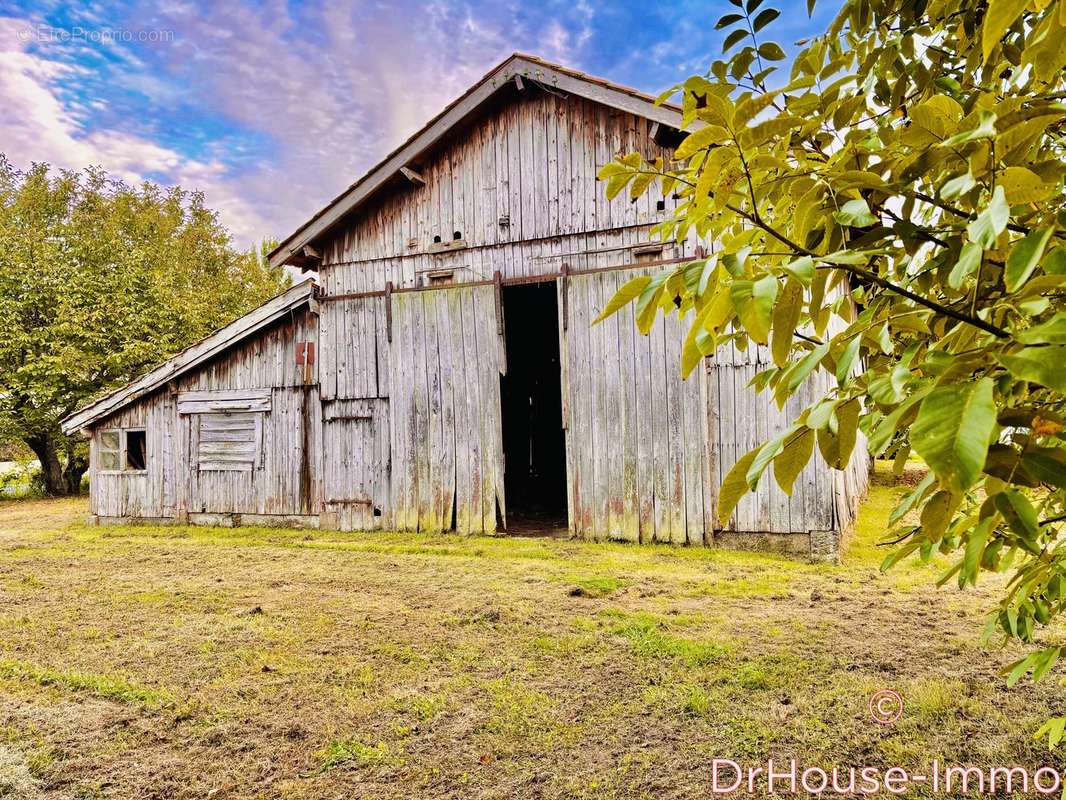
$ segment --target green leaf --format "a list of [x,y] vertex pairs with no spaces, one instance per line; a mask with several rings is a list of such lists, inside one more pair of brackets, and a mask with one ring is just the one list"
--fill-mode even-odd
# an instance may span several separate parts
[[933,495],[925,505],[922,510],[920,518],[922,529],[927,539],[934,540],[940,539],[944,534],[953,514],[958,505],[958,498],[947,491],[940,490]]
[[842,225],[853,227],[864,227],[876,224],[880,221],[871,212],[865,199],[855,199],[847,202],[837,211],[833,213],[833,219]]
[[786,441],[790,439],[801,427],[797,424],[790,426],[769,441],[765,443],[749,466],[746,475],[746,481],[750,489],[754,490],[766,468],[771,462],[782,450]]
[[941,189],[940,194],[941,198],[948,201],[957,199],[968,192],[976,186],[976,180],[972,174],[968,171],[946,182]]
[[1024,285],[1036,268],[1053,233],[1053,228],[1049,227],[1032,231],[1014,245],[1007,259],[1004,272],[1004,282],[1008,291],[1013,292]]
[[814,261],[808,256],[803,256],[786,264],[783,269],[798,280],[805,287],[810,287],[815,274],[815,268]]
[[981,521],[970,532],[967,538],[962,563],[962,568],[959,574],[959,585],[962,589],[967,585],[976,585],[981,559],[986,546],[989,534],[995,522],[995,517],[990,517]]
[[1008,29],[1027,7],[1029,0],[990,0],[983,22],[981,36],[983,62],[987,62],[994,49]]
[[998,355],[998,359],[1010,372],[1016,378],[1039,384],[1060,392],[1066,392],[1066,345],[1053,345],[1051,346],[1027,346],[1011,355]]
[[637,326],[641,333],[646,334],[650,331],[656,317],[662,292],[666,281],[671,273],[663,272],[652,277],[640,294],[637,299],[636,318]]
[[994,249],[999,236],[1005,229],[1009,219],[1010,213],[1002,186],[996,186],[990,203],[967,228],[970,240],[986,250]]
[[1015,334],[1016,339],[1025,344],[1066,344],[1066,312],[1058,312],[1050,320]]
[[715,30],[720,30],[744,19],[743,15],[734,13],[730,13],[722,16],[717,22],[715,26]]
[[753,24],[753,29],[756,33],[760,31],[780,15],[778,10],[771,8],[767,8],[760,12],[755,18]]
[[800,318],[802,310],[802,289],[799,284],[789,281],[774,307],[773,314],[771,351],[775,364],[780,367],[784,367],[788,362],[793,340],[793,335]]
[[843,469],[848,465],[857,440],[858,422],[861,405],[859,399],[852,399],[839,406],[836,411],[838,423],[837,435],[838,441],[838,448],[837,459],[838,469]]
[[726,38],[723,44],[723,52],[727,52],[734,46],[749,36],[747,29],[739,28],[730,33]]
[[786,55],[782,48],[775,42],[766,42],[759,46],[757,53],[762,57],[770,61],[778,61],[786,59]]
[[915,507],[926,495],[929,489],[935,483],[935,477],[932,472],[927,472],[925,476],[911,492],[904,496],[893,510],[888,518],[888,526],[894,525],[915,508]]
[[726,475],[722,482],[717,499],[718,507],[718,519],[723,526],[727,524],[736,506],[740,500],[749,490],[746,476],[749,468],[762,448],[757,447],[746,454],[737,461]]
[[721,143],[726,133],[720,126],[709,125],[688,134],[675,151],[674,156],[675,160],[683,160],[703,149]]
[[782,451],[773,461],[774,476],[779,486],[786,495],[791,496],[794,483],[799,474],[808,463],[813,452],[815,437],[815,431],[805,427],[787,441]]
[[765,92],[745,99],[738,103],[734,117],[734,123],[737,127],[744,126],[772,104],[778,92]]
[[957,289],[961,287],[966,278],[980,266],[983,255],[983,251],[980,245],[974,242],[967,242],[962,248],[958,260],[948,276],[948,286]]
[[1049,720],[1035,733],[1034,738],[1039,739],[1045,736],[1048,736],[1048,745],[1050,749],[1055,749],[1063,737],[1066,727],[1066,716],[1060,716]]
[[953,147],[973,141],[994,138],[996,134],[995,125],[996,115],[990,112],[982,110],[979,114],[979,122],[978,127],[957,134],[941,142],[939,147]]
[[988,447],[996,422],[996,410],[993,397],[993,381],[988,377],[978,381],[937,386],[923,400],[917,417],[910,431],[910,440],[913,447],[935,473],[945,487],[954,493],[962,493],[976,481],[981,472],[987,455]]
[[594,320],[593,326],[606,319],[626,305],[637,298],[651,282],[651,276],[639,276],[632,279],[619,288],[598,317]]
[[861,343],[861,336],[856,335],[849,341],[837,362],[835,377],[841,387],[850,378],[852,366],[859,351]]
[[1016,205],[1041,202],[1053,193],[1055,187],[1044,183],[1038,175],[1027,168],[1018,166],[1010,166],[1003,170],[998,179],[1000,184],[1004,187],[1006,198],[1009,205]]
[[1039,533],[1037,513],[1029,501],[1022,493],[1015,489],[1008,488],[994,496],[994,502],[995,506],[1013,531],[1022,538],[1030,541],[1036,538]]
[[754,340],[761,344],[767,343],[772,321],[772,312],[778,289],[777,279],[770,274],[756,281],[746,280],[735,281],[731,288],[732,299],[741,323]]

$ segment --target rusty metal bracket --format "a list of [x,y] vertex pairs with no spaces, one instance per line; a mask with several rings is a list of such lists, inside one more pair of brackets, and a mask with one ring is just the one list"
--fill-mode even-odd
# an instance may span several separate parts
[[568,330],[569,314],[569,278],[570,272],[568,263],[563,263],[560,270],[562,313],[562,326],[564,331]]
[[502,297],[502,272],[498,270],[494,272],[493,279],[495,302],[495,308],[497,335],[504,336],[504,327]]

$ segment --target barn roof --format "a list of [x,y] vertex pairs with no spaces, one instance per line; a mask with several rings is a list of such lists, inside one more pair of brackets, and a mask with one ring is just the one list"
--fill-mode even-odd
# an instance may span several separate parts
[[493,69],[400,146],[284,240],[269,256],[271,265],[289,264],[304,267],[307,263],[302,250],[329,232],[341,219],[364,203],[391,180],[435,145],[454,128],[480,109],[499,92],[513,84],[516,76],[567,94],[571,94],[645,118],[672,128],[681,127],[681,109],[671,104],[656,105],[655,98],[635,89],[610,82],[527,54],[515,53]]
[[169,381],[196,368],[208,360],[273,323],[287,314],[312,301],[315,295],[315,283],[309,279],[275,296],[262,305],[183,350],[136,380],[84,406],[63,420],[61,424],[64,434],[72,434],[111,414],[162,386]]

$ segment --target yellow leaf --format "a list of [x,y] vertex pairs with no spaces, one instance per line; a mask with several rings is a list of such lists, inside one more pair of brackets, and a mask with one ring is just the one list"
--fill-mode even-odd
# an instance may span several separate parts
[[1054,191],[1054,187],[1044,184],[1041,178],[1030,170],[1024,167],[1011,166],[1004,169],[999,179],[1000,186],[1002,185],[1009,205],[1015,205],[1040,202],[1048,197]]
[[1025,9],[1028,4],[1028,0],[991,0],[983,22],[982,33],[982,40],[983,62],[987,62],[992,52],[1003,36],[1009,28]]
[[677,148],[674,154],[674,159],[679,161],[689,157],[698,151],[717,144],[723,143],[728,137],[728,133],[724,128],[714,125],[708,125],[688,135]]
[[646,275],[633,278],[617,290],[600,315],[594,320],[593,324],[597,324],[607,318],[638,297],[651,281],[651,277]]

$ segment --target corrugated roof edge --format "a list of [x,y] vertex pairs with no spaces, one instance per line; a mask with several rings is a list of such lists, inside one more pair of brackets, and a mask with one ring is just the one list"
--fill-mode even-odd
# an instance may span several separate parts
[[[339,195],[329,202],[275,248],[269,255],[271,265],[285,264],[298,255],[303,246],[324,234],[344,216],[370,197],[389,178],[396,174],[401,166],[435,143],[449,129],[505,85],[507,80],[496,86],[494,79],[500,72],[509,75],[509,69],[527,65],[553,71],[570,79],[571,89],[580,88],[581,84],[630,98],[637,103],[612,103],[610,95],[598,94],[589,98],[675,127],[680,125],[681,108],[673,104],[656,105],[654,97],[638,90],[581,72],[532,55],[516,52],[495,67],[430,120],[426,124]],[[436,126],[450,118],[442,131],[433,131]]]
[[61,429],[68,436],[100,419],[108,416],[226,350],[315,297],[316,285],[312,279],[308,279],[274,296],[263,304],[184,349],[135,380],[83,406],[61,421]]

